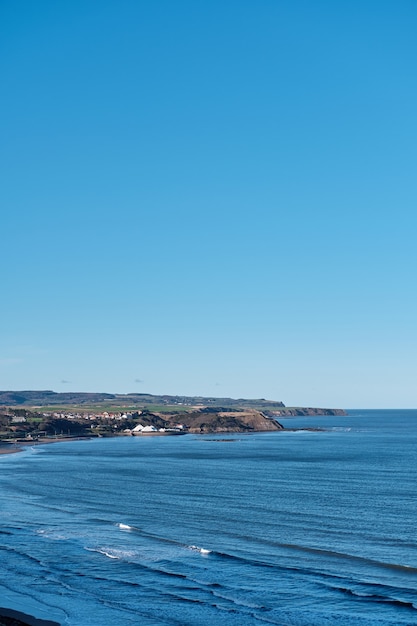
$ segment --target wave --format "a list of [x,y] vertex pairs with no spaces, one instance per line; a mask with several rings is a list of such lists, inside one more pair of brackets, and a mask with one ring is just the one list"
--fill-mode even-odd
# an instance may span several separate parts
[[174,539],[167,538],[144,531],[137,527],[123,523],[117,523],[116,525],[120,530],[136,532],[145,537],[148,537],[152,539],[160,542],[172,544],[192,551],[200,553],[202,555],[208,555],[213,551],[211,550],[194,545],[189,545]]
[[96,547],[92,548],[88,547],[85,547],[86,550],[92,552],[96,552],[105,556],[110,559],[123,560],[128,560],[138,555],[135,551],[119,549],[120,548]]
[[[350,553],[333,550],[325,548],[306,546],[306,545],[275,541],[249,535],[232,535],[234,539],[238,538],[249,542],[263,545],[270,547],[283,548],[287,550],[292,550],[308,554],[314,554],[319,556],[328,557],[335,560],[339,560],[353,561],[380,568],[398,571],[413,574],[417,574],[417,567],[408,564],[383,561]],[[415,548],[417,544],[399,540],[391,543],[398,545],[399,543],[405,547]],[[232,555],[225,555],[220,553],[221,556],[231,557],[236,558]],[[256,559],[248,559],[252,562],[256,562]]]
[[105,551],[107,550],[102,550],[98,549],[96,550],[99,554],[100,553],[111,559],[118,559],[122,558],[120,556],[110,552]]
[[44,564],[43,561],[23,550],[16,547],[6,546],[0,545],[0,551],[4,551],[4,552],[12,554],[22,558],[22,559],[35,564],[40,567],[44,568]]
[[190,545],[192,546],[188,546],[190,550],[198,552],[203,555],[207,555],[211,553],[213,551],[204,548],[198,547],[200,546]]
[[[151,539],[155,541],[172,545],[188,550],[192,551],[204,556],[210,555],[214,558],[224,559],[238,561],[245,564],[265,568],[274,568],[280,571],[295,571],[310,575],[314,573],[326,576],[326,573],[316,568],[312,569],[289,565],[284,565],[262,559],[225,552],[198,546],[194,544],[188,544],[172,538],[162,536],[145,531],[136,526],[120,522],[115,525],[121,530],[139,534],[143,537]],[[417,574],[417,567],[406,564],[398,563],[392,563],[344,552],[321,548],[312,547],[299,544],[265,541],[251,536],[251,540],[295,551],[313,554],[336,560],[354,561],[369,566],[412,574]],[[334,577],[334,574],[328,574],[329,577]]]
[[[218,551],[184,543],[178,540],[162,536],[142,530],[135,526],[117,522],[116,526],[120,529],[138,533],[143,537],[147,537],[155,541],[166,543],[187,549],[205,555],[211,554],[215,557],[224,559],[235,560],[256,566],[281,569],[295,569],[300,572],[303,568],[279,566],[273,563],[258,559],[245,556],[241,556],[227,552]],[[417,573],[417,568],[405,564],[391,563],[380,561],[366,557],[335,551],[323,548],[318,548],[306,546],[299,544],[294,544],[279,542],[268,542],[266,543],[287,549],[330,557],[338,559],[357,561],[370,565],[387,569],[406,571],[410,573]]]
[[372,602],[382,603],[391,605],[410,609],[417,610],[417,608],[413,602],[408,600],[403,600],[385,595],[374,593],[368,593],[354,590],[349,588],[344,588],[340,587],[338,588],[333,588],[336,590],[355,597],[359,599],[368,600]]
[[[301,567],[289,559],[280,562],[258,554],[240,554],[234,551],[211,549],[142,530],[138,527],[124,522],[112,523],[114,527],[129,533],[136,533],[142,537],[164,544],[169,544],[207,558],[218,560],[220,569],[220,561],[230,561],[255,568],[266,568],[275,574],[281,573],[285,575],[293,572],[336,593],[343,593],[363,603],[387,605],[414,612],[417,608],[415,600],[406,587],[391,585],[378,587],[377,583],[367,583],[345,574],[326,571],[316,562],[314,567]],[[261,605],[236,597],[234,586],[221,585],[217,582],[201,580],[201,571],[191,570],[186,574],[178,571],[178,561],[163,560],[164,551],[159,559],[150,563],[142,550],[129,549],[105,545],[98,545],[87,549],[114,561],[121,560],[136,568],[177,582],[184,581],[174,594],[170,589],[170,585],[165,585],[166,594],[178,601],[215,607],[220,610],[242,612],[247,615],[250,610],[254,619],[282,624],[280,620],[275,622],[274,611],[267,617],[264,612],[266,608]],[[346,561],[353,561],[374,567],[410,573],[413,577],[417,572],[417,568],[402,563],[386,562],[348,553],[296,544],[276,542],[276,545],[286,549],[319,555],[327,558],[327,563]],[[215,598],[227,603],[222,606],[218,605]],[[195,566],[199,567],[196,561]]]
[[348,553],[340,552],[322,548],[316,548],[295,544],[277,543],[279,546],[303,552],[333,557],[339,559],[361,562],[368,565],[372,565],[380,568],[404,571],[411,573],[417,573],[417,568],[409,565],[397,563],[392,563],[381,561],[367,557],[364,557]]
[[[232,613],[257,619],[256,611],[264,612],[270,609],[256,602],[251,602],[245,597],[241,598],[235,595],[236,591],[234,587],[224,586],[217,582],[198,580],[192,576],[170,571],[160,567],[155,567],[135,562],[131,564],[154,575],[161,575],[175,579],[179,579],[182,581],[180,586],[179,580],[175,581],[175,588],[167,584],[156,586],[159,599],[166,599],[171,602],[210,607],[224,613]],[[102,577],[94,576],[95,580],[108,583],[113,582],[118,584],[132,586],[150,591],[155,585],[155,580],[147,581],[142,578],[140,584],[109,576]],[[93,548],[85,548],[89,551],[98,553],[110,559],[121,559],[125,560],[130,552],[107,547],[100,546]],[[201,553],[203,549],[197,546],[186,546],[191,550]],[[283,623],[271,621],[273,623]]]
[[34,531],[36,535],[38,535],[44,539],[55,541],[64,541],[78,537],[79,537],[79,533],[75,532],[71,533],[70,532],[64,533],[59,529],[47,528],[41,529],[43,528],[39,528]]
[[[187,575],[162,566],[162,562],[151,564],[142,562],[140,552],[105,546],[98,546],[87,550],[101,554],[109,559],[126,561],[131,565],[152,574],[178,580],[187,581],[187,586],[173,593],[166,588],[165,594],[182,602],[199,603],[226,611],[251,612],[254,619],[264,621],[258,611],[265,616],[264,611],[271,610],[262,605],[235,596],[236,590],[228,585],[223,585],[213,581],[199,580],[200,576],[190,572]],[[307,568],[302,568],[288,564],[278,565],[257,559],[226,552],[211,550],[195,545],[189,545],[173,540],[168,541],[198,554],[209,556],[215,559],[233,561],[257,568],[261,567],[284,573],[295,572],[309,578],[314,577],[316,584],[324,585],[327,589],[352,596],[359,602],[379,603],[413,611],[417,610],[415,603],[410,597],[410,589],[364,582],[341,575],[335,575]],[[217,598],[227,602],[227,606],[221,606],[204,596],[208,593],[213,598]],[[406,566],[376,562],[380,565],[396,568]],[[200,598],[188,597],[188,593],[204,593]],[[272,614],[265,621],[282,624],[282,620],[276,622]],[[336,553],[337,556],[345,557],[350,555]],[[167,538],[160,538],[165,542]],[[303,546],[296,547],[304,549]],[[355,585],[360,587],[355,589]]]

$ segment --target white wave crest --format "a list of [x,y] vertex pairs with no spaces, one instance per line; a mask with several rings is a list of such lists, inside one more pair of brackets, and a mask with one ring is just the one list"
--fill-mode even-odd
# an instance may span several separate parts
[[194,551],[198,552],[203,555],[207,555],[211,553],[211,552],[212,551],[198,546],[192,545],[188,548]]
[[135,557],[136,555],[135,551],[130,551],[114,548],[107,547],[103,547],[99,546],[100,547],[85,547],[86,551],[95,552],[101,554],[111,559],[125,560],[129,560]]
[[121,558],[117,555],[109,552],[107,552],[104,550],[98,550],[96,551],[104,555],[109,558],[114,559],[119,559]]

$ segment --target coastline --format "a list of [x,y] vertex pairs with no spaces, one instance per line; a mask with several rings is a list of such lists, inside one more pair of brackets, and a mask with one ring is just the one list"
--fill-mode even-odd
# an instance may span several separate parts
[[39,619],[25,613],[11,609],[5,608],[0,607],[0,626],[61,626],[58,622],[47,620]]
[[14,443],[7,443],[1,442],[0,445],[0,455],[7,454],[11,454],[23,451],[23,448],[18,446],[18,444]]
[[[27,441],[0,441],[0,456],[23,452],[25,448],[34,446],[52,444],[62,442],[88,440],[92,439],[92,436],[82,437],[79,436],[75,437],[65,437],[61,438],[47,437],[43,439],[39,439]],[[309,431],[320,432],[325,430],[324,428],[312,427],[294,428],[282,427],[274,431],[262,430],[256,431],[250,431],[222,430],[210,432],[200,432],[191,430],[187,432],[148,432],[144,433],[140,432],[134,434],[136,437],[140,436],[144,437],[149,436],[167,436],[193,434],[196,435],[235,434],[253,434],[265,432],[282,432]],[[115,435],[107,438],[118,437],[121,435]],[[1,616],[1,606],[0,608],[0,618]],[[3,626],[1,622],[0,620],[0,626]]]
[[57,438],[47,437],[43,439],[39,439],[26,441],[15,441],[11,442],[5,441],[0,441],[0,455],[7,454],[12,454],[16,453],[21,452],[28,446],[33,447],[33,446],[57,443],[65,441],[70,441],[87,440],[92,438],[89,436],[87,437],[69,437]]

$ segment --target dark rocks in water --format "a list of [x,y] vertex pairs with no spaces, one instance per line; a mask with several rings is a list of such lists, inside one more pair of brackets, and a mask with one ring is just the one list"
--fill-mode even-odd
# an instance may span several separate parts
[[34,617],[18,611],[12,609],[0,608],[0,626],[61,626],[58,622],[48,620],[38,619]]

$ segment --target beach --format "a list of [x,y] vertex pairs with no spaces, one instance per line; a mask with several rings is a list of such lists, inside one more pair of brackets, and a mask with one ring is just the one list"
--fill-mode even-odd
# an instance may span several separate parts
[[23,451],[21,447],[14,443],[7,443],[1,442],[0,445],[0,455],[5,454],[9,454],[18,452]]
[[0,441],[0,455],[7,454],[13,454],[18,452],[22,452],[25,448],[30,447],[54,443],[62,442],[75,441],[87,439],[90,439],[90,437],[61,437],[57,438],[53,437],[46,437],[41,439],[25,440],[14,441],[12,442]]

